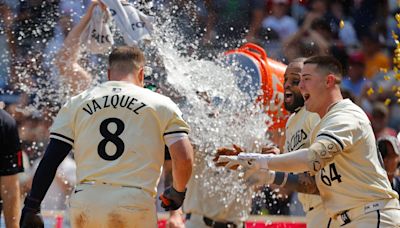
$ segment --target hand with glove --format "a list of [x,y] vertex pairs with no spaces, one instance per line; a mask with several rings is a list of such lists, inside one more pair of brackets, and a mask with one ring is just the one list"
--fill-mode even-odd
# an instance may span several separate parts
[[165,191],[160,195],[159,199],[163,202],[161,202],[161,205],[166,211],[175,210],[179,209],[182,205],[185,198],[186,189],[184,192],[179,192],[172,186],[165,189]]
[[[233,144],[233,148],[221,147],[223,148],[218,148],[217,153],[213,161],[216,162],[216,166],[224,166],[230,169],[235,170],[238,168],[239,164],[234,164],[230,163],[230,165],[226,165],[232,160],[228,158],[220,159],[220,156],[229,157],[227,156],[237,157],[235,156],[242,152],[243,152],[243,150],[240,146]],[[234,159],[236,158],[231,158]]]
[[250,186],[257,185],[255,186],[262,185],[269,185],[273,183],[275,179],[275,171],[273,171],[265,169],[253,169],[255,168],[246,170],[243,177],[245,181],[246,185]]
[[21,214],[20,223],[20,227],[23,228],[44,228],[44,223],[41,215],[40,214],[40,201],[37,200],[29,197],[30,196],[27,196],[24,202],[24,207]]
[[258,169],[268,169],[268,162],[273,158],[274,154],[269,154],[251,153],[241,153],[237,156],[237,160],[240,161],[240,164],[246,164],[246,166],[251,168]]
[[252,164],[245,160],[242,160],[238,159],[238,156],[232,156],[220,155],[218,159],[217,164],[221,164],[226,168],[230,169],[235,170],[240,166],[241,166],[246,169],[249,169],[253,167]]

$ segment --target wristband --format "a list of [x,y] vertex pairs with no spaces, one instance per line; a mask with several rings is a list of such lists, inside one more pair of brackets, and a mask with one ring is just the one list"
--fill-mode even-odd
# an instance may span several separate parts
[[283,182],[278,186],[280,187],[284,187],[287,182],[288,178],[288,173],[284,173],[284,177]]
[[276,172],[275,174],[275,178],[273,184],[280,186],[284,181],[285,177],[285,173],[283,172]]
[[24,201],[24,206],[25,204],[24,208],[37,212],[39,212],[40,211],[41,201],[36,199],[29,196],[27,196]]

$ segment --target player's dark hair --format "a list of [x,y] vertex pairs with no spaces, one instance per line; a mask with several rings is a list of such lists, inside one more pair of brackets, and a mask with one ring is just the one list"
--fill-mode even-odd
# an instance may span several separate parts
[[135,70],[137,70],[144,65],[145,61],[144,53],[143,53],[141,49],[135,46],[121,46],[114,49],[109,56],[108,63],[109,61],[109,69],[112,71],[117,71],[121,73],[126,73],[126,74],[130,73]]
[[340,62],[335,58],[331,56],[313,56],[308,58],[304,61],[304,65],[309,64],[315,64],[317,65],[317,69],[322,73],[326,75],[331,74],[335,75],[337,80],[335,83],[340,84],[342,78],[343,72],[343,68]]

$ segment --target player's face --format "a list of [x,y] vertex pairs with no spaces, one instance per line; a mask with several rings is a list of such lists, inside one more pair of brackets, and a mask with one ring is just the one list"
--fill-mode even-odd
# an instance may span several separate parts
[[301,77],[300,72],[301,74],[301,70],[300,66],[296,66],[292,64],[288,66],[285,72],[284,79],[284,103],[285,109],[292,113],[296,111],[298,108],[303,106],[304,104],[304,100],[298,85],[299,85]]
[[320,113],[326,110],[322,110],[324,106],[323,105],[324,100],[323,98],[326,91],[325,82],[326,77],[320,75],[316,68],[316,64],[305,64],[302,70],[301,77],[301,81],[299,87],[304,99],[304,103],[307,110],[311,112],[315,112]]

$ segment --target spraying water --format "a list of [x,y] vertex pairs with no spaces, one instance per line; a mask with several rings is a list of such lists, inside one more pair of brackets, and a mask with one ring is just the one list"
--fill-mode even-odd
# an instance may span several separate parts
[[[266,122],[270,119],[264,112],[262,107],[253,102],[254,98],[248,93],[239,89],[238,82],[243,80],[238,77],[248,77],[249,73],[237,64],[227,66],[221,56],[208,59],[201,59],[196,53],[200,42],[197,38],[191,42],[185,42],[185,38],[176,30],[177,26],[176,20],[169,16],[175,13],[176,7],[172,7],[163,12],[163,20],[159,20],[154,32],[152,44],[162,62],[156,62],[156,67],[162,68],[166,72],[153,75],[154,79],[171,88],[163,91],[168,95],[168,91],[174,91],[175,99],[191,129],[190,137],[197,150],[196,163],[204,165],[195,178],[203,180],[203,186],[210,195],[214,195],[223,204],[239,200],[241,204],[250,205],[251,191],[240,181],[239,172],[228,172],[220,168],[216,168],[212,161],[218,147],[230,146],[234,143],[250,150],[266,144],[268,140],[265,135],[267,129]],[[69,88],[54,71],[54,50],[47,53],[28,52],[28,57],[18,63],[16,67],[18,81],[14,90],[2,91],[2,93],[13,93],[15,89],[19,91],[31,100],[27,106],[24,102],[19,108],[20,112],[40,113],[46,118],[54,117],[60,106],[70,94]],[[99,70],[99,64],[105,66],[103,57],[95,56],[90,56],[91,61],[84,63],[85,67],[95,75],[97,84],[105,79],[105,72],[104,67]],[[252,89],[256,94],[260,94],[259,88],[253,87]],[[241,194],[245,197],[236,197]],[[48,41],[43,41],[46,45]]]

